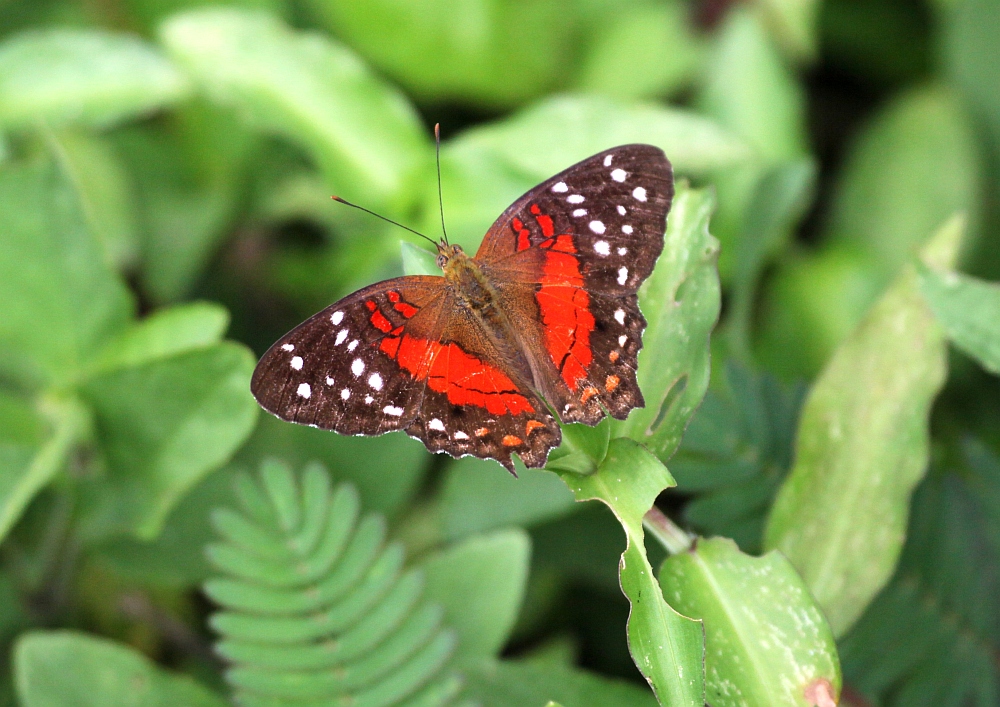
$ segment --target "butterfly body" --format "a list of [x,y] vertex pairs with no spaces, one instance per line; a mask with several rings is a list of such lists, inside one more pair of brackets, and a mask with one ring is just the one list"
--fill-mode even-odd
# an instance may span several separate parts
[[673,191],[671,167],[659,148],[629,144],[600,153],[551,178],[517,200],[488,231],[475,257],[468,256],[458,245],[438,244],[438,261],[443,276],[405,276],[367,287],[328,307],[278,341],[260,360],[250,388],[263,407],[283,419],[345,433],[371,435],[402,429],[434,451],[493,458],[513,472],[512,454],[518,454],[527,467],[543,467],[549,451],[562,440],[558,421],[596,424],[607,414],[620,419],[644,403],[634,376],[645,322],[635,295],[663,248],[663,233]]

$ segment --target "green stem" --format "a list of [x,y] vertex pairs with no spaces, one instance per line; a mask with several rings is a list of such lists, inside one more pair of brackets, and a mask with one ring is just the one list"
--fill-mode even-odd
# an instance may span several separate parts
[[688,551],[694,543],[695,537],[675,524],[654,505],[643,517],[643,526],[651,535],[659,541],[669,554],[674,555]]

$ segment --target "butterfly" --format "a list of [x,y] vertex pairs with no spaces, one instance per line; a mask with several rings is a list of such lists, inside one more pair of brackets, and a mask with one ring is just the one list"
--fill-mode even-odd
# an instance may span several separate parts
[[373,284],[341,299],[285,335],[263,355],[252,377],[251,390],[262,407],[283,420],[353,435],[378,435],[399,429],[422,441],[430,451],[494,459],[514,473],[513,453],[529,468],[544,467],[549,451],[561,443],[560,422],[596,425],[608,414],[619,420],[644,402],[635,377],[645,323],[636,295],[663,249],[665,226],[674,191],[671,163],[658,147],[634,143],[603,151],[546,180],[515,201],[489,228],[474,258],[442,239],[437,246],[441,276],[404,276]]

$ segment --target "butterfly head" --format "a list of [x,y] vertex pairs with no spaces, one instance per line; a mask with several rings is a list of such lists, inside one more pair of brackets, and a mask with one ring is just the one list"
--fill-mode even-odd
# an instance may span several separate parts
[[442,240],[436,244],[438,252],[436,262],[438,266],[447,273],[449,264],[453,259],[457,259],[467,258],[462,248],[458,245],[449,244]]

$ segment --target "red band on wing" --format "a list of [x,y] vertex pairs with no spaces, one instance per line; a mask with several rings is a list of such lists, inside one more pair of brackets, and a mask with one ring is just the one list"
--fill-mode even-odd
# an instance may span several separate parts
[[594,331],[595,320],[589,308],[589,295],[583,287],[584,283],[575,254],[576,249],[571,235],[563,234],[540,243],[541,247],[547,249],[540,288],[536,295],[545,327],[546,347],[570,389],[576,391],[581,380],[587,377],[586,369],[592,361],[592,350],[590,344],[590,334]]
[[516,251],[522,251],[530,247],[530,232],[519,218],[515,217],[512,220],[512,224],[513,228],[517,234],[517,242]]
[[554,233],[554,227],[553,222],[550,216],[540,213],[540,209],[537,204],[533,204],[530,208],[531,213],[536,216],[536,220],[540,227],[544,236],[548,238],[552,237]]
[[534,408],[526,397],[518,392],[517,387],[508,376],[498,369],[465,352],[456,343],[443,344],[439,342],[416,338],[405,334],[400,337],[385,337],[380,343],[380,349],[392,358],[396,359],[401,367],[419,381],[427,380],[428,387],[435,392],[445,393],[450,403],[458,405],[474,405],[485,408],[492,414],[498,415],[509,414],[516,415],[526,412],[534,412]]

